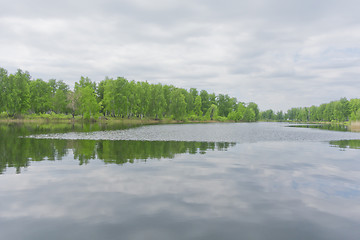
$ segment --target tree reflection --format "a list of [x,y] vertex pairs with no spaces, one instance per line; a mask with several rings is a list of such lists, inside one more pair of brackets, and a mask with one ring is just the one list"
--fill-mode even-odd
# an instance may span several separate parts
[[339,147],[341,149],[345,150],[347,148],[356,149],[360,149],[360,140],[341,140],[339,141],[330,141],[331,146],[335,147]]
[[29,166],[31,161],[37,161],[50,160],[48,161],[62,160],[71,151],[75,160],[78,160],[80,165],[88,164],[91,159],[100,159],[105,163],[122,164],[135,162],[137,160],[145,161],[149,159],[173,158],[178,154],[204,154],[209,150],[214,150],[225,151],[230,147],[235,145],[235,143],[219,142],[194,142],[172,141],[130,141],[120,140],[116,141],[106,140],[101,141],[97,140],[67,140],[45,139],[37,139],[18,137],[25,135],[48,131],[48,130],[30,128],[27,126],[6,126],[0,125],[0,174],[5,172],[7,168],[11,167],[16,169],[16,173],[21,173],[21,169]]

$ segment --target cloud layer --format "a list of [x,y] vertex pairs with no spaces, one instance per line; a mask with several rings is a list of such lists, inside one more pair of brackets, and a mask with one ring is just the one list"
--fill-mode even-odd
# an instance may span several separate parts
[[130,80],[147,81],[154,83],[172,84],[184,88],[194,87],[217,93],[226,93],[245,102],[255,101],[263,111],[269,107],[278,110],[285,110],[291,107],[316,105],[343,97],[352,98],[359,97],[360,51],[360,17],[357,11],[360,7],[359,1],[287,1],[283,0],[233,1],[196,0],[192,1],[156,0],[150,2],[145,0],[101,1],[65,1],[57,2],[40,0],[34,1],[15,0],[3,3],[0,12],[0,65],[12,72],[19,68],[27,70],[36,78],[47,80],[51,78],[62,79],[72,86],[83,74],[95,81],[101,81],[106,77],[124,76]]

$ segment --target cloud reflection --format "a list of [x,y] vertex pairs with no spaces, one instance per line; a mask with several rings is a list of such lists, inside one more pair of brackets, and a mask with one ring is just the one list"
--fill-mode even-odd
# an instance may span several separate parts
[[[45,239],[50,234],[75,239],[92,239],[100,234],[103,239],[111,239],[115,236],[133,239],[170,239],[238,239],[239,236],[258,239],[356,239],[359,234],[360,210],[358,203],[360,199],[360,190],[358,185],[360,168],[356,160],[360,158],[360,151],[339,151],[326,143],[306,142],[262,142],[238,144],[225,151],[208,151],[206,155],[186,153],[174,156],[175,162],[166,157],[164,161],[153,161],[149,164],[104,165],[96,153],[90,165],[80,166],[74,160],[77,154],[72,150],[68,151],[60,162],[34,162],[23,175],[5,174],[1,176],[0,196],[2,200],[0,211],[0,226],[3,236],[8,237],[15,233],[9,224],[16,224],[26,230],[22,233],[16,232],[20,239],[27,235],[27,239]],[[36,229],[36,233],[27,231],[31,228]]]

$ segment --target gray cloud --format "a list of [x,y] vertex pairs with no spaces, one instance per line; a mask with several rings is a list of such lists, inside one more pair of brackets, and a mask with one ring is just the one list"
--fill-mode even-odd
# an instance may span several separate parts
[[72,86],[83,75],[89,76],[92,80],[99,81],[107,76],[112,77],[121,76],[140,81],[147,80],[153,83],[164,83],[186,88],[194,87],[212,92],[229,94],[244,102],[256,101],[262,109],[284,110],[296,106],[308,106],[346,97],[350,98],[357,97],[354,86],[358,86],[360,70],[358,66],[360,61],[360,18],[357,12],[360,4],[356,1],[290,1],[281,0],[263,1],[231,1],[199,0],[195,1],[157,0],[149,2],[144,0],[104,1],[64,1],[58,2],[39,0],[31,1],[16,0],[9,2],[4,2],[0,10],[0,65],[13,73],[17,68],[30,71],[33,77],[46,80],[50,78],[62,79]]

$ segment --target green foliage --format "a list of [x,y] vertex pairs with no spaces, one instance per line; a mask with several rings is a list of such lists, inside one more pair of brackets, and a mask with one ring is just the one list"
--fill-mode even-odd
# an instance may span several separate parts
[[[86,119],[97,118],[100,113],[107,117],[136,118],[158,119],[171,118],[178,120],[210,120],[225,121],[229,119],[236,121],[248,121],[244,117],[246,109],[243,103],[238,103],[236,98],[232,98],[228,95],[209,93],[203,89],[199,92],[196,88],[184,89],[175,87],[171,85],[151,84],[144,82],[129,81],[121,76],[115,79],[107,78],[99,83],[92,82],[88,77],[82,77],[75,84],[74,90],[70,90],[69,86],[62,81],[51,79],[47,82],[40,79],[32,80],[29,73],[19,70],[14,74],[9,75],[5,69],[0,68],[0,111],[5,111],[9,117],[22,114],[32,114],[28,116],[32,118],[52,119],[53,113],[60,114],[71,114],[76,120],[78,115]],[[249,103],[248,107],[252,108],[257,120],[258,110],[256,103]]]
[[247,107],[248,108],[252,109],[255,115],[255,120],[253,121],[258,121],[260,117],[258,105],[256,103],[252,102],[250,102]]
[[171,113],[174,117],[174,119],[179,120],[183,120],[185,119],[186,111],[186,106],[185,97],[182,92],[181,89],[177,89],[173,91],[172,91],[170,95],[170,111]]
[[[87,131],[93,129],[98,129],[98,124],[82,124],[78,126],[70,124],[44,124],[40,125],[36,124],[17,125],[7,124],[0,124],[0,144],[1,148],[0,155],[0,174],[6,173],[7,168],[14,168],[19,175],[25,167],[30,166],[32,161],[42,161],[45,159],[48,161],[62,160],[71,151],[74,155],[74,159],[78,160],[79,165],[87,164],[92,159],[99,159],[108,164],[120,164],[132,163],[137,160],[142,161],[149,159],[172,158],[177,154],[183,153],[198,154],[203,154],[208,150],[225,150],[234,145],[234,143],[196,142],[166,141],[110,141],[78,140],[74,141],[70,140],[21,138],[17,137],[32,134],[37,134],[53,132],[66,132],[74,129],[81,129],[81,131]],[[46,114],[49,116],[57,114]]]
[[5,104],[7,100],[6,91],[5,87],[8,80],[8,75],[7,70],[3,69],[5,68],[0,68],[0,112],[5,110]]
[[38,79],[34,81],[30,81],[30,94],[31,112],[36,113],[44,113],[49,111],[51,106],[51,91],[52,89],[48,83],[40,79]]
[[228,116],[229,113],[236,110],[236,102],[237,102],[235,98],[230,98],[230,96],[228,95],[219,94],[217,98],[217,103],[219,114],[220,116],[224,116],[224,117]]
[[69,91],[67,95],[67,99],[68,103],[66,107],[71,113],[74,119],[76,112],[77,114],[78,109],[78,105],[79,101],[78,99],[79,95],[74,93],[73,91]]
[[224,122],[228,120],[228,118],[221,116],[217,116],[213,119],[220,122]]
[[359,121],[360,119],[360,107],[355,113],[351,113],[351,120],[354,121]]
[[194,108],[193,112],[194,112],[196,116],[202,116],[203,114],[202,110],[201,109],[202,107],[201,96],[197,95],[199,96],[196,96],[194,104]]
[[10,74],[9,76],[2,79],[3,83],[3,99],[4,107],[7,113],[11,116],[26,113],[30,106],[30,75],[28,72],[24,72],[19,69],[15,74]]
[[260,119],[267,121],[272,121],[276,120],[276,115],[272,109],[270,109],[265,111],[264,111],[260,113]]
[[8,114],[5,112],[1,112],[0,115],[0,119],[3,119],[8,117]]
[[205,115],[205,120],[215,120],[218,116],[218,107],[214,104],[212,104],[208,110]]
[[89,85],[79,89],[79,103],[80,101],[79,108],[80,114],[83,115],[84,120],[85,119],[96,118],[100,115],[99,114],[100,107],[96,99],[96,95],[93,89],[90,85]]
[[53,98],[53,110],[57,113],[66,113],[69,111],[68,108],[69,100],[67,96],[68,93],[60,89],[57,89]]
[[200,91],[201,103],[202,103],[201,110],[204,114],[205,113],[207,112],[211,105],[208,92],[206,90],[202,90]]
[[255,122],[256,120],[256,114],[253,108],[248,106],[245,111],[244,113],[243,120],[243,121],[248,122]]
[[319,106],[304,107],[294,108],[289,109],[286,114],[279,112],[275,115],[273,114],[272,110],[268,110],[261,113],[261,120],[275,120],[282,121],[287,120],[309,122],[307,121],[315,122],[319,121],[336,122],[342,122],[350,120],[359,120],[360,116],[357,116],[357,112],[360,108],[360,99],[352,99],[349,101],[345,98],[341,98],[340,100],[322,104]]
[[162,85],[161,84],[157,84],[155,85],[151,85],[150,88],[150,97],[149,112],[149,116],[156,119],[161,119],[166,110],[166,105],[165,98]]
[[244,118],[244,113],[245,115],[246,108],[242,103],[238,103],[238,105],[236,111],[231,111],[228,115],[228,119],[236,122],[243,121],[247,121]]
[[96,90],[96,83],[91,82],[89,78],[87,78],[81,77],[79,83],[75,82],[75,91],[73,97],[73,101],[75,101],[74,110],[76,109],[81,115],[82,115],[83,119],[98,118],[100,109],[100,105],[97,101]]

